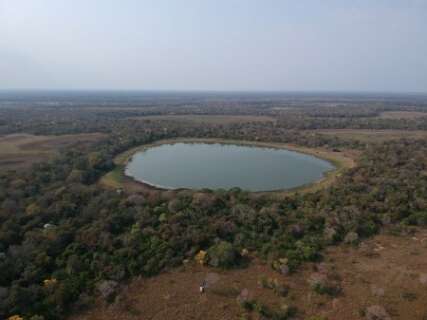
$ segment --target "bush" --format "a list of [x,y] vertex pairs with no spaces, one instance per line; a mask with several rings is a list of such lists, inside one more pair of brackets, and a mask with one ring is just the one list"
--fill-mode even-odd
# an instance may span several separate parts
[[269,308],[265,305],[259,302],[255,302],[253,306],[254,306],[254,311],[263,319],[284,320],[289,319],[289,318],[294,316],[297,312],[296,308],[285,304],[281,305],[280,309],[278,310],[274,310]]
[[319,283],[313,286],[313,290],[317,293],[321,295],[325,295],[325,294],[333,297],[337,296],[341,291],[341,289],[339,286],[332,284],[323,284]]
[[239,302],[240,305],[244,310],[248,311],[252,311],[253,310],[255,306],[255,302],[250,300],[243,300]]
[[289,287],[286,285],[282,283],[277,279],[267,278],[263,277],[260,282],[261,286],[264,288],[272,289],[275,293],[277,295],[283,297],[287,296],[287,295],[289,291]]
[[214,267],[230,268],[238,263],[239,254],[230,243],[225,241],[218,242],[220,243],[214,245],[208,249],[207,253],[208,257],[208,264]]
[[361,223],[357,229],[358,236],[359,235],[363,237],[368,237],[373,235],[377,233],[379,228],[377,224],[373,221],[368,220]]
[[319,273],[313,273],[308,280],[313,290],[317,293],[321,295],[328,295],[334,297],[338,295],[341,291],[341,287],[338,282],[333,280],[329,279],[327,275]]
[[427,226],[427,212],[418,212],[410,215],[402,221],[404,225],[405,224],[408,225],[423,226]]

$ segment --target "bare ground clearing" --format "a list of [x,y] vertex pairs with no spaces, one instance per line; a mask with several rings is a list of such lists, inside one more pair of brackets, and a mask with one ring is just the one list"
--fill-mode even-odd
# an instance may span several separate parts
[[388,119],[416,119],[422,117],[427,117],[427,112],[406,111],[405,111],[385,111],[387,112],[382,112],[379,117],[379,118]]
[[[392,319],[418,320],[427,318],[427,239],[427,230],[420,230],[413,235],[398,236],[385,233],[365,241],[357,247],[345,245],[330,248],[326,250],[324,263],[315,265],[311,263],[304,265],[297,273],[286,276],[279,274],[268,266],[254,259],[248,268],[226,271],[218,270],[197,265],[193,263],[155,277],[146,279],[142,278],[136,279],[123,289],[119,301],[109,305],[99,300],[94,306],[82,314],[71,317],[72,320],[95,320],[106,319],[125,320],[172,319],[176,320],[193,319],[241,319],[244,310],[236,303],[236,298],[243,289],[247,289],[251,297],[274,310],[285,304],[297,307],[298,311],[296,319],[307,319],[312,316],[323,316],[330,320],[349,320],[364,319],[364,313],[367,307],[377,305],[383,307]],[[307,280],[315,272],[327,272],[339,280],[342,292],[335,297],[316,293],[310,286]],[[263,278],[275,279],[290,288],[287,297],[280,297],[271,289],[263,287],[260,283]],[[209,282],[205,294],[200,294],[198,288],[203,279],[215,279]],[[248,319],[258,319],[253,312]]]
[[0,169],[2,170],[27,168],[34,163],[47,160],[51,157],[59,150],[66,147],[76,146],[83,147],[97,142],[106,137],[106,135],[99,133],[92,133],[90,134],[62,135],[56,136],[39,136],[28,134],[15,134],[0,136]]
[[313,130],[312,132],[315,133],[335,136],[342,139],[347,140],[357,140],[368,143],[375,142],[380,142],[399,139],[403,138],[412,139],[423,139],[427,138],[427,131],[416,130],[412,131],[406,130],[379,130],[357,129],[321,129],[317,130]]

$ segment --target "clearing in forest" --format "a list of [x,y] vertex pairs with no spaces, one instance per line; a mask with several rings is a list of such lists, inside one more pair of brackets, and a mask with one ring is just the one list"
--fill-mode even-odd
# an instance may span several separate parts
[[387,112],[382,112],[379,117],[385,119],[415,119],[423,117],[427,117],[427,112],[407,111],[385,111]]
[[44,161],[48,159],[56,153],[61,148],[77,145],[80,147],[94,143],[105,137],[105,135],[100,133],[92,133],[88,134],[65,135],[53,136],[39,136],[28,134],[15,134],[0,136],[0,166],[1,170],[11,170],[27,168],[34,163]]
[[361,129],[320,129],[312,131],[315,133],[335,136],[345,140],[357,140],[368,143],[375,142],[380,142],[399,139],[403,138],[412,139],[423,139],[427,138],[427,131],[415,130],[383,130]]
[[[155,320],[166,319],[184,320],[189,319],[239,319],[246,312],[235,300],[243,291],[253,300],[271,310],[277,310],[285,305],[297,307],[297,319],[305,319],[315,316],[322,316],[330,320],[357,320],[365,318],[367,310],[373,312],[380,310],[385,312],[393,319],[419,320],[427,317],[427,231],[421,230],[412,235],[393,235],[389,233],[382,234],[363,242],[359,246],[341,245],[326,250],[324,263],[307,263],[294,274],[284,276],[255,259],[245,268],[226,271],[201,266],[191,261],[188,265],[152,278],[134,280],[123,289],[116,302],[109,304],[100,300],[86,312],[71,317],[72,320],[149,319]],[[322,293],[318,290],[314,290],[308,279],[325,276],[342,289],[338,292]],[[199,294],[199,284],[206,280],[207,287],[204,294]],[[282,286],[285,290],[272,289],[267,286],[272,283]],[[255,310],[249,313],[249,319],[257,319]]]

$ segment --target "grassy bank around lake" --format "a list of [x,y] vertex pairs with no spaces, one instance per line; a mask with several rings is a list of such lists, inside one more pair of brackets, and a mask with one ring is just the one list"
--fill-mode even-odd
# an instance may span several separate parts
[[[187,143],[229,144],[267,148],[284,149],[314,156],[321,159],[331,162],[336,168],[327,172],[323,178],[315,182],[295,188],[285,190],[254,192],[260,194],[268,194],[284,196],[297,192],[313,192],[330,185],[341,175],[344,170],[355,166],[355,160],[357,153],[351,150],[337,151],[321,148],[309,148],[295,145],[270,142],[252,141],[224,139],[204,138],[178,138],[172,139],[159,140],[153,143],[139,146],[128,150],[114,157],[115,169],[102,177],[100,181],[101,185],[114,188],[122,188],[126,191],[145,191],[150,188],[158,190],[158,188],[152,187],[145,183],[136,181],[132,178],[125,175],[125,169],[127,164],[137,152],[142,152],[150,148],[166,144]],[[140,190],[137,189],[139,184]]]

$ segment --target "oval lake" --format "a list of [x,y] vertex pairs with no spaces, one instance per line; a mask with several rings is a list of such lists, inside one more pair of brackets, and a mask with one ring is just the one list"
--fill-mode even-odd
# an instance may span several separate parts
[[134,154],[126,166],[125,174],[139,181],[158,187],[169,189],[187,188],[192,189],[200,189],[204,188],[215,189],[229,189],[235,187],[251,191],[267,191],[293,188],[312,183],[322,178],[326,172],[335,168],[331,163],[313,156],[289,150],[263,147],[213,143],[176,143],[154,146]]

